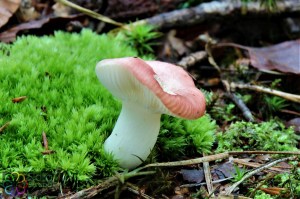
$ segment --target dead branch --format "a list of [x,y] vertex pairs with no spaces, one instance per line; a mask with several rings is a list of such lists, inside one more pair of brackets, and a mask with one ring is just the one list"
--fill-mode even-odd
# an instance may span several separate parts
[[194,65],[198,62],[206,58],[207,57],[207,53],[204,51],[197,51],[199,52],[191,53],[191,54],[187,56],[182,58],[177,64],[183,67],[183,68],[187,70],[190,67]]
[[[240,0],[229,0],[227,1],[215,1],[204,3],[192,8],[177,10],[161,14],[142,20],[136,22],[133,24],[143,24],[145,23],[154,25],[161,29],[164,28],[168,28],[184,26],[189,26],[201,23],[210,19],[217,16],[221,17],[233,14],[234,13],[240,13],[246,8],[248,14],[254,13],[257,14],[270,14],[267,8],[261,6],[259,2],[249,2],[246,7]],[[277,1],[277,12],[295,12],[300,11],[300,1],[296,0],[287,0],[283,1]]]
[[240,84],[232,82],[231,84],[230,82],[230,87],[233,89],[238,88],[243,89],[247,89],[252,90],[269,94],[271,94],[276,96],[281,97],[287,100],[294,101],[292,102],[300,103],[300,95],[297,95],[284,92],[268,88],[260,86],[254,85],[244,84]]
[[226,190],[226,195],[227,195],[231,194],[236,187],[244,181],[255,174],[262,171],[263,170],[271,167],[281,162],[293,160],[296,158],[294,157],[286,157],[288,158],[284,158],[273,161],[272,162],[265,165],[248,173],[239,181],[235,183],[230,187]]

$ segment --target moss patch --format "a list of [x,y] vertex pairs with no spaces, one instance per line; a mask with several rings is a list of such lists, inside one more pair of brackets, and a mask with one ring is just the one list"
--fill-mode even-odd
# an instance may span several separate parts
[[[20,38],[12,45],[0,45],[0,126],[9,121],[10,125],[0,135],[0,172],[27,171],[40,172],[48,171],[58,180],[69,182],[79,181],[86,182],[93,178],[99,178],[112,175],[119,168],[111,155],[104,153],[102,146],[104,141],[110,133],[119,114],[121,105],[99,82],[94,72],[96,64],[100,59],[129,56],[137,56],[137,51],[126,44],[122,35],[98,35],[88,30],[84,30],[79,34],[70,34],[57,31],[54,36],[48,36],[40,38],[29,36]],[[189,122],[185,122],[169,117],[164,117],[163,120],[160,150],[164,151],[177,153],[176,149],[180,149],[181,155],[192,147],[195,153],[203,150],[208,151],[214,140],[215,123],[211,123],[206,130],[201,127],[203,123],[212,121],[209,117]],[[46,132],[50,150],[54,150],[55,154],[43,155],[42,132]],[[11,99],[27,95],[27,99],[20,103],[13,103]],[[183,141],[179,143],[171,142],[172,138]],[[176,136],[172,136],[171,132],[181,132]],[[174,121],[175,125],[168,125]]]

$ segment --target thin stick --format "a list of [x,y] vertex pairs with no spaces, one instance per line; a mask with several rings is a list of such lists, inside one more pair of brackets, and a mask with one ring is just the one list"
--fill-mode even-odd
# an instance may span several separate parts
[[108,17],[105,16],[90,10],[82,7],[67,0],[54,0],[57,2],[63,4],[79,11],[91,17],[102,21],[107,23],[122,27],[123,25],[123,24],[113,20]]
[[244,117],[246,119],[251,122],[255,121],[254,120],[254,118],[250,110],[245,104],[236,94],[230,92],[226,92],[228,93],[225,93],[225,97],[226,96],[232,100],[238,107],[241,110]]
[[228,195],[232,193],[237,186],[241,184],[241,183],[255,174],[262,171],[263,170],[271,167],[281,162],[293,160],[296,158],[294,157],[286,157],[288,158],[284,158],[273,161],[272,162],[265,165],[250,172],[245,175],[242,179],[235,183],[230,187],[226,190],[226,195]]
[[154,198],[146,194],[141,192],[138,187],[137,187],[132,184],[127,182],[126,185],[127,185],[127,189],[131,192],[137,195],[138,196],[139,196],[145,199],[154,199]]
[[164,167],[181,166],[188,165],[197,164],[205,162],[209,162],[221,159],[224,159],[229,157],[229,155],[226,151],[225,153],[215,154],[217,155],[211,155],[199,158],[194,159],[186,160],[171,162],[159,163],[155,163],[149,164],[145,166],[140,168],[141,169],[147,168],[150,167]]
[[297,95],[284,92],[268,88],[260,86],[245,84],[240,84],[232,82],[231,84],[230,82],[230,87],[234,89],[234,88],[247,89],[256,91],[270,94],[281,97],[288,100],[298,103],[300,103],[300,95]]
[[188,69],[190,67],[194,65],[198,62],[206,58],[207,57],[207,53],[204,51],[200,51],[192,53],[191,54],[187,56],[182,58],[177,64],[183,67],[184,69]]
[[[212,195],[210,196],[214,197],[213,191],[214,189],[212,183],[211,173],[210,169],[209,162],[203,162],[203,167],[205,178],[205,180],[207,184],[207,188],[209,195]],[[205,157],[205,155],[203,152],[203,156]]]
[[234,155],[249,154],[278,154],[293,155],[300,155],[300,151],[232,151],[227,153],[229,153],[229,155]]

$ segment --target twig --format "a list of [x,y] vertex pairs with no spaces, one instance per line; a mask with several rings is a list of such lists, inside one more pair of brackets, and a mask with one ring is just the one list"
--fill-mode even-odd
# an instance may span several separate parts
[[154,198],[148,195],[141,192],[138,187],[137,187],[132,184],[127,182],[126,185],[127,185],[127,189],[131,192],[145,199],[154,199]]
[[[198,6],[190,8],[172,11],[167,13],[163,13],[146,19],[135,22],[134,24],[145,24],[145,23],[154,25],[159,28],[163,29],[184,26],[189,26],[201,23],[209,20],[213,18],[215,19],[218,17],[224,20],[224,16],[228,16],[233,14],[240,13],[245,9],[244,4],[239,0],[230,0],[226,1],[213,1],[205,3],[199,4]],[[287,0],[283,1],[277,2],[277,12],[273,13],[278,15],[278,11],[279,12],[296,12],[300,10],[300,1],[296,0]],[[250,1],[252,2],[247,3],[247,13],[263,14],[265,13],[269,15],[272,15],[265,7],[261,6],[259,2],[254,2]]]
[[114,176],[110,177],[98,185],[96,186],[90,187],[86,189],[80,191],[70,196],[71,195],[69,195],[65,197],[59,197],[62,199],[88,199],[93,197],[97,195],[103,191],[109,189],[109,188],[117,186],[120,182],[119,180],[121,175],[124,180],[128,180],[129,178],[146,175],[151,175],[155,173],[155,171],[149,171],[139,172],[140,170],[139,168],[128,173],[122,174],[118,174],[118,176]]
[[[249,121],[254,121],[254,118],[250,110],[246,105],[238,96],[231,92],[230,86],[227,80],[224,80],[221,69],[220,68],[213,58],[211,50],[212,44],[209,42],[208,42],[205,47],[206,51],[208,54],[209,55],[208,60],[212,66],[214,66],[217,70],[222,81],[222,83],[226,91],[225,95],[231,99],[238,107],[242,112],[243,116]],[[209,39],[210,42],[212,39]]]
[[248,197],[253,198],[257,190],[261,188],[260,187],[264,185],[266,182],[268,180],[274,177],[275,175],[275,173],[270,173],[272,174],[267,174],[266,178],[256,186],[256,188],[252,191],[251,192],[250,196]]
[[79,11],[91,17],[102,21],[107,23],[122,27],[123,25],[123,24],[113,20],[108,17],[105,16],[90,10],[82,7],[67,0],[54,0],[57,2],[63,4]]
[[293,160],[296,158],[294,157],[286,157],[288,158],[284,158],[276,160],[261,167],[250,172],[245,175],[242,179],[235,183],[230,187],[226,190],[226,195],[228,195],[232,193],[237,186],[241,184],[241,183],[255,174],[262,171],[263,170],[273,166],[274,165],[278,164],[278,163],[286,161]]
[[287,100],[294,101],[292,102],[300,103],[300,95],[297,95],[284,92],[268,88],[260,86],[255,85],[243,84],[242,84],[231,82],[230,85],[230,87],[234,89],[234,88],[247,89],[253,90],[256,91],[270,94],[281,97]]
[[198,62],[206,58],[207,57],[207,53],[204,51],[200,51],[192,53],[191,54],[187,56],[182,58],[177,64],[183,67],[184,69],[188,69],[190,67],[194,65]]
[[216,154],[194,159],[186,160],[171,162],[159,163],[155,163],[149,164],[145,166],[140,168],[140,170],[145,168],[152,167],[164,167],[181,166],[188,165],[197,164],[205,162],[209,162],[221,159],[224,159],[229,157],[229,155],[226,151],[225,153]]
[[232,100],[238,107],[241,110],[244,117],[246,119],[251,122],[255,121],[254,120],[253,116],[250,110],[245,104],[236,94],[227,92],[226,94],[225,92],[225,96],[226,96]]
[[6,122],[1,128],[0,126],[0,133],[6,129],[4,128],[7,128],[10,124],[10,122]]
[[[209,165],[209,162],[203,162],[203,168],[204,172],[205,180],[207,184],[207,188],[209,195],[212,195],[210,196],[214,197],[213,191],[214,189],[212,183],[211,173]],[[203,156],[205,157],[205,155],[203,152]]]
[[227,152],[231,155],[235,155],[250,154],[277,154],[292,155],[300,155],[300,151],[230,151],[232,152]]
[[197,164],[205,162],[209,162],[222,159],[228,158],[228,157],[233,155],[250,154],[276,154],[295,155],[300,155],[300,151],[232,151],[230,152],[226,152],[218,154],[210,155],[204,157],[186,160],[170,162],[158,163],[152,163],[136,169],[137,170],[139,171],[150,167],[164,167],[181,166]]

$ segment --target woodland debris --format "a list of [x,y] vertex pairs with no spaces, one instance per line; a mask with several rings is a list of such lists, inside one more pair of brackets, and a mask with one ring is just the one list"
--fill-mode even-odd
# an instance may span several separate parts
[[243,176],[243,178],[237,182],[235,183],[230,187],[226,190],[226,195],[228,195],[232,193],[236,187],[242,183],[244,181],[255,174],[262,171],[275,165],[281,162],[286,161],[290,161],[295,159],[295,157],[286,157],[288,158],[284,158],[273,161],[267,164],[252,171]]
[[20,5],[21,1],[22,0],[1,0],[0,3],[0,27],[1,27],[6,24],[12,15],[16,12]]
[[[245,8],[245,4],[242,3],[241,0],[230,0],[226,1],[214,1],[200,4],[195,7],[173,11],[157,15],[153,17],[138,21],[133,24],[143,24],[145,23],[154,25],[161,29],[186,26],[192,26],[217,17],[223,18],[225,16],[232,15],[235,13],[242,13]],[[278,12],[296,12],[300,11],[300,1],[296,0],[287,0],[283,1],[277,1],[277,8]],[[247,14],[266,14],[270,15],[271,14],[267,8],[261,6],[259,2],[251,2],[253,1],[247,3]],[[278,14],[277,12],[273,14]]]
[[[203,167],[205,179],[207,187],[207,188],[209,195],[214,196],[213,192],[214,190],[214,188],[212,182],[211,172],[209,164],[209,162],[203,162]],[[205,154],[202,155],[205,156]]]
[[268,88],[260,86],[247,84],[241,84],[232,82],[231,81],[230,86],[233,89],[237,88],[244,89],[254,90],[254,91],[266,93],[274,95],[280,97],[284,98],[284,99],[298,103],[300,103],[300,95],[297,95],[284,92],[273,89]]
[[27,96],[20,96],[22,97],[13,98],[12,101],[14,103],[19,103],[25,100],[26,98],[27,100]]
[[191,54],[187,56],[182,58],[177,64],[181,66],[185,69],[187,70],[190,67],[195,65],[196,63],[201,61],[207,57],[207,53],[204,51],[200,51],[192,53]]
[[217,47],[228,46],[240,48],[248,51],[250,59],[251,65],[256,68],[260,70],[275,70],[287,73],[292,73],[300,75],[300,39],[296,40],[288,41],[277,44],[271,46],[258,48],[245,46],[233,43],[221,43],[217,45]]

